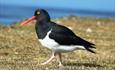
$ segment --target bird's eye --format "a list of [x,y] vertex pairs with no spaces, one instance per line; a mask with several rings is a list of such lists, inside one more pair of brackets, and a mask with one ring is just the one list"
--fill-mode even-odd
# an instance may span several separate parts
[[37,15],[40,15],[40,12],[37,12]]

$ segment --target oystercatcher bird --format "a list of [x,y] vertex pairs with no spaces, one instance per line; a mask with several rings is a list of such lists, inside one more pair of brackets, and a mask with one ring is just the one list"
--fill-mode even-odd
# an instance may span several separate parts
[[22,26],[28,23],[33,20],[37,20],[35,25],[35,29],[39,40],[42,45],[47,48],[51,50],[52,51],[52,55],[50,59],[43,63],[41,64],[43,65],[47,64],[57,55],[58,55],[59,65],[60,67],[62,64],[62,62],[61,53],[66,52],[70,52],[76,50],[82,49],[86,49],[88,51],[92,53],[96,53],[92,50],[91,49],[91,48],[95,48],[93,43],[91,43],[75,35],[75,33],[71,32],[73,31],[68,28],[62,25],[56,24],[56,23],[51,21],[50,18],[50,17],[47,11],[43,9],[37,9],[34,14],[34,16],[33,16],[29,19],[21,24],[21,26]]

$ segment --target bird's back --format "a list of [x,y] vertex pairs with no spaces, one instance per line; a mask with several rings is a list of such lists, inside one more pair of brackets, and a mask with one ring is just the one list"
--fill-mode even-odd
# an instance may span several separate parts
[[[77,36],[75,33],[72,32],[72,30],[69,29],[70,29],[64,26],[54,23],[52,21],[51,26],[52,26],[52,32],[50,36],[52,38],[52,36],[55,36],[55,37],[53,37],[55,40],[58,41],[60,44],[66,45],[67,44],[67,45],[83,45],[88,47],[88,46],[90,47],[93,48],[93,47],[91,47],[91,45],[94,45],[93,43],[91,43],[79,37],[79,36]],[[55,38],[55,37],[58,37],[58,38]],[[52,35],[52,36],[51,35]]]

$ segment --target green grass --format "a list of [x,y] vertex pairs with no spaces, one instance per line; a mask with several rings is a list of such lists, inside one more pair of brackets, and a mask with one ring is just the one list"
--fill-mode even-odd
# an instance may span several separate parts
[[55,60],[48,64],[49,65],[41,66],[40,63],[43,62],[49,58],[51,54],[51,51],[41,46],[37,38],[34,28],[34,23],[26,25],[22,27],[21,27],[18,25],[22,22],[17,22],[16,24],[8,25],[10,26],[0,25],[0,70],[115,70],[115,19],[113,18],[105,18],[101,19],[92,17],[79,17],[71,16],[69,17],[64,17],[56,19],[51,20],[54,21],[66,26],[71,27],[74,32],[79,36],[87,40],[96,44],[96,50],[97,54],[93,54],[89,52],[81,50],[77,50],[73,52],[65,53],[63,55],[63,64],[65,65],[64,67],[60,67],[58,66],[58,62]]

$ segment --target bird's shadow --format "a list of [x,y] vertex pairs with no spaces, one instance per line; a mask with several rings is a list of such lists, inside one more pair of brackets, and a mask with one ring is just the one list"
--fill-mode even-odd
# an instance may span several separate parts
[[98,64],[86,63],[65,63],[62,65],[67,66],[79,66],[92,67],[104,67]]

